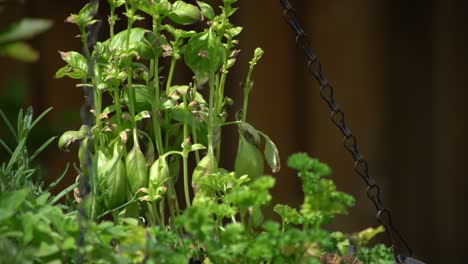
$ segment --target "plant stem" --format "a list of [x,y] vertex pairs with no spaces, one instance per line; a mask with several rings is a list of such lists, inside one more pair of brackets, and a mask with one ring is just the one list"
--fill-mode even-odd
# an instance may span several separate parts
[[[168,91],[171,86],[176,62],[177,61],[175,56],[176,48],[174,48],[173,52],[174,52],[172,57],[171,62],[170,68],[167,81],[166,84],[166,91]],[[169,129],[166,129],[165,139],[166,147],[169,147]],[[164,115],[164,120],[166,125],[170,124],[169,123],[169,117],[168,115]]]
[[120,129],[121,127],[122,129],[122,119],[121,121],[122,116],[122,112],[120,98],[120,94],[118,86],[117,88],[116,86],[113,92],[114,92],[113,98],[114,96],[114,103],[116,110],[116,115],[117,123]]
[[[129,105],[130,113],[132,118],[132,122],[134,129],[136,129],[136,125],[135,116],[136,116],[135,109],[135,105],[136,97],[135,92],[132,86],[132,78],[131,59],[128,57],[126,58],[127,62],[127,87],[129,94]],[[133,23],[134,22],[132,18],[128,18],[127,29],[126,50],[128,52],[130,52],[130,41],[131,31]],[[130,10],[127,3],[126,4],[126,8],[127,12],[130,12]],[[130,56],[130,54],[127,55]]]
[[227,75],[230,72],[227,70],[228,64],[228,62],[231,51],[232,46],[231,41],[232,43],[232,39],[230,36],[227,40],[227,51],[226,56],[223,63],[222,70],[221,78],[219,84],[219,88],[218,93],[219,91],[218,98],[218,110],[216,110],[220,113],[222,109],[222,105],[224,97],[225,83],[226,83]]
[[242,119],[241,119],[244,123],[246,120],[247,116],[248,102],[251,84],[251,76],[253,71],[253,67],[251,66],[249,69],[246,80],[244,88],[244,98],[243,102]]
[[159,204],[159,209],[161,217],[161,224],[163,228],[165,225],[165,207],[164,209],[165,205],[164,198],[162,199],[161,200]]
[[[210,73],[209,82],[210,89],[209,96],[209,114],[208,133],[207,137],[208,141],[208,155],[214,156],[213,138],[214,122],[214,102],[215,90],[215,86],[214,81],[215,83],[215,78],[214,73]],[[212,164],[211,168],[215,168],[216,167],[212,165],[216,165],[217,164]],[[212,162],[214,162],[213,158],[212,160],[211,158]]]
[[[192,132],[193,142],[194,144],[198,144],[198,138],[196,129],[195,124],[196,126],[196,121],[194,117],[192,120]],[[196,150],[195,153],[196,163],[198,164],[200,161],[200,155],[198,150]],[[193,87],[193,94],[194,100],[196,98],[197,90],[197,88],[196,83]]]
[[160,94],[159,77],[158,68],[159,62],[158,64],[158,59],[157,57],[154,61],[154,77],[153,79],[155,92],[154,97],[155,95],[155,106],[152,105],[152,119],[155,141],[156,145],[159,156],[164,154],[164,147],[162,141],[161,127],[159,122],[160,100]]
[[108,19],[110,35],[111,39],[114,35],[114,29],[116,18],[117,18],[115,14],[115,6],[111,5],[110,8],[110,14]]
[[152,221],[153,226],[154,225],[156,224],[161,225],[161,220],[159,216],[157,211],[157,207],[156,202],[154,205],[150,203],[149,202],[148,207],[149,215]]
[[175,54],[176,50],[174,47],[173,55],[171,59],[171,63],[168,75],[168,78],[166,84],[166,91],[168,91],[172,84],[173,76],[177,59],[176,58]]
[[[189,151],[186,148],[186,146],[182,146],[184,147],[183,154],[183,169],[184,191],[186,204],[186,208],[191,207],[189,191],[188,172],[188,155]],[[187,100],[187,94],[183,94],[183,102],[185,110],[185,118],[183,128],[183,138],[184,142],[189,139],[188,128],[188,116],[189,114]]]
[[[164,154],[164,148],[162,140],[161,127],[159,122],[160,100],[160,96],[159,73],[159,54],[156,54],[155,58],[152,58],[150,62],[150,80],[153,76],[153,81],[155,93],[154,92],[155,105],[152,104],[152,121],[154,133],[156,147],[159,155],[160,156]],[[158,21],[157,17],[153,17],[153,32],[159,36]]]
[[[173,223],[174,221],[176,216],[176,210],[179,211],[178,210],[178,203],[176,193],[173,184],[172,180],[170,180],[169,183],[168,194],[167,198],[168,198],[169,207],[170,219],[169,224],[170,222],[171,228],[173,228],[174,230]],[[175,210],[174,207],[177,209]]]

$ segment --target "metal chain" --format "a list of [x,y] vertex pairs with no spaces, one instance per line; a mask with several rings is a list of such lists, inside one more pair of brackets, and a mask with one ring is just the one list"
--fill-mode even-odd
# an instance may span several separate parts
[[314,76],[320,87],[320,95],[327,104],[331,112],[331,120],[340,131],[343,136],[343,146],[352,154],[354,161],[354,170],[364,181],[367,186],[367,196],[373,203],[377,211],[376,218],[384,227],[388,238],[394,251],[395,260],[399,263],[405,263],[406,257],[412,257],[413,252],[406,241],[395,227],[392,221],[392,216],[389,209],[385,207],[381,199],[380,188],[369,174],[367,162],[358,150],[356,138],[351,132],[345,122],[344,112],[340,108],[336,102],[334,96],[334,88],[325,78],[322,71],[322,66],[316,55],[310,47],[310,37],[307,35],[298,21],[296,11],[292,6],[288,0],[280,0],[284,10],[283,16],[287,23],[296,34],[295,42],[303,51],[307,59],[307,69],[308,73]]
[[[99,21],[98,22],[88,26],[87,29],[88,33],[87,46],[83,48],[83,53],[87,61],[88,71],[88,76],[92,76],[94,72],[95,59],[92,57],[90,52],[98,40],[98,38],[101,26],[101,21],[99,18],[99,10],[92,16]],[[85,237],[86,229],[85,224],[88,219],[88,216],[84,207],[84,202],[80,201],[78,208],[78,219],[79,233],[76,241],[77,249],[75,259],[75,263],[79,264],[83,263],[84,259],[82,255],[82,251],[85,246]],[[83,124],[89,127],[93,127],[93,117],[90,111],[95,108],[94,103],[94,96],[93,91],[97,87],[88,87],[84,86],[83,90],[85,101],[81,107],[80,112]],[[90,189],[88,175],[80,174],[79,194],[83,198],[89,195]],[[84,165],[88,171],[92,173],[92,161],[86,150],[85,153],[85,163]],[[95,2],[99,7],[100,0],[89,0],[90,3]],[[84,78],[81,83],[87,83],[89,79]]]

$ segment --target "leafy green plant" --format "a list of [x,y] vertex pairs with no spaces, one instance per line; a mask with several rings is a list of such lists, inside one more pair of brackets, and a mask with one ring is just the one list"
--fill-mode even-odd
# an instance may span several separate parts
[[[31,107],[24,112],[20,109],[15,130],[13,125],[8,119],[1,109],[0,116],[5,126],[11,133],[15,139],[17,144],[15,148],[10,147],[6,142],[0,139],[0,144],[2,149],[10,154],[9,161],[2,162],[0,168],[0,190],[2,193],[27,188],[32,194],[39,195],[49,191],[53,188],[62,180],[66,173],[68,166],[61,176],[49,184],[44,188],[45,183],[41,178],[37,166],[32,164],[35,159],[56,137],[54,136],[50,138],[39,147],[30,155],[27,146],[27,142],[32,130],[45,115],[53,109],[51,108],[47,109],[35,119],[33,119],[33,111]],[[52,201],[56,202],[68,191],[74,186],[71,186],[55,197]]]
[[[227,109],[234,103],[225,96],[230,71],[236,62],[238,36],[243,29],[231,23],[230,18],[236,11],[235,0],[224,0],[217,11],[206,2],[197,1],[197,6],[183,1],[107,0],[110,7],[108,38],[88,48],[89,27],[98,22],[93,18],[98,9],[97,0],[86,4],[78,14],[73,14],[66,20],[79,28],[84,54],[73,51],[59,53],[66,65],[57,71],[56,78],[68,77],[81,80],[79,85],[92,91],[93,107],[90,112],[94,122],[62,134],[58,141],[59,149],[68,150],[71,144],[78,143],[78,183],[66,189],[75,188],[75,206],[52,205],[47,191],[34,196],[22,188],[13,188],[0,197],[0,246],[7,248],[9,257],[21,252],[22,260],[34,262],[135,263],[341,263],[384,263],[393,257],[385,246],[366,249],[368,241],[383,230],[370,229],[351,235],[325,230],[324,225],[330,223],[337,214],[345,214],[354,201],[352,197],[337,190],[332,180],[326,178],[331,172],[329,167],[304,153],[294,154],[288,160],[289,167],[297,170],[303,186],[304,200],[299,209],[282,204],[274,206],[274,211],[282,218],[281,223],[265,219],[263,214],[273,200],[269,190],[275,186],[275,178],[265,175],[265,162],[274,174],[280,170],[279,150],[270,138],[247,122],[248,103],[254,69],[264,52],[259,47],[255,50],[246,75],[242,108],[234,118],[227,116]],[[231,169],[220,167],[222,141],[221,130],[236,127],[239,135],[237,153]],[[193,78],[188,81],[174,80],[174,72],[185,66],[193,72]],[[136,22],[144,19],[152,21],[150,30],[135,26]],[[127,28],[119,32],[113,30],[118,19],[127,23]],[[10,151],[19,165],[27,165],[26,158],[16,160],[14,152]],[[28,118],[25,122],[29,130],[33,125]],[[177,193],[176,185],[181,185],[182,193]],[[197,31],[188,28],[197,23]],[[32,225],[32,219],[39,219],[37,224]],[[117,10],[126,10],[121,15]]]

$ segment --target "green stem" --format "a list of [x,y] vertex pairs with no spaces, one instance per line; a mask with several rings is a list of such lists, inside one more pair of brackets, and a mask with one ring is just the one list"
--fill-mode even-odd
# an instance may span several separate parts
[[[196,129],[195,124],[196,126],[196,121],[194,117],[192,120],[192,132],[193,142],[194,144],[198,144],[198,138]],[[196,163],[198,164],[200,161],[200,155],[198,150],[196,150],[195,153]],[[193,94],[194,100],[195,100],[197,92],[197,88],[196,83],[193,87]]]
[[154,205],[150,203],[148,207],[148,209],[150,214],[154,219],[153,225],[156,224],[162,226],[162,224],[161,220],[157,211],[157,206],[155,203]]
[[244,89],[244,98],[243,102],[242,119],[241,119],[244,123],[246,120],[247,116],[248,102],[250,89],[251,83],[251,76],[253,71],[253,67],[251,66],[249,69],[245,84]]
[[115,14],[115,6],[111,5],[110,10],[110,14],[108,19],[110,34],[111,39],[114,35],[114,30],[115,22],[117,18]]
[[220,113],[222,109],[222,105],[224,97],[225,83],[226,83],[227,75],[230,72],[227,70],[229,58],[231,51],[232,46],[231,41],[232,43],[232,38],[229,37],[227,40],[227,51],[226,56],[224,59],[221,77],[219,84],[218,104],[218,110],[216,110]]
[[[191,207],[189,191],[188,172],[188,153],[189,153],[185,146],[182,147],[184,147],[183,154],[183,173],[184,187],[184,191],[186,203],[186,208]],[[184,141],[189,139],[188,128],[188,116],[189,114],[187,100],[187,94],[183,94],[183,102],[185,110],[185,118],[183,128],[183,139]]]
[[[196,128],[195,127],[195,121],[196,123],[195,119],[192,119],[192,133],[193,137],[192,135],[194,142],[194,144],[198,144]],[[195,153],[196,163],[198,164],[200,161],[200,155],[198,150],[196,150]]]
[[[214,88],[215,93],[214,98],[215,98],[214,107],[214,112],[213,117],[219,117],[221,112],[221,106],[217,104],[222,104],[222,97],[219,84],[219,74],[217,74],[216,73],[214,82],[215,84],[215,90]],[[218,134],[218,140],[216,141],[215,154],[215,156],[218,163],[220,159],[221,139],[221,131],[219,131]],[[216,127],[213,127],[214,131],[221,128],[217,124]],[[221,100],[218,99],[221,98]]]
[[114,103],[116,110],[116,115],[117,123],[120,129],[122,128],[122,119],[121,121],[122,116],[122,112],[120,98],[120,93],[118,87],[116,87],[113,90],[114,96],[113,94],[114,99]]
[[168,91],[172,84],[173,76],[175,68],[176,62],[177,60],[175,54],[176,50],[174,47],[173,55],[171,61],[170,69],[169,70],[168,77],[166,85],[166,91]]
[[222,124],[221,126],[235,125],[239,125],[243,123],[243,121],[230,121],[232,122],[227,122]]
[[[215,87],[214,82],[215,80],[214,73],[211,73],[209,79],[210,92],[209,93],[209,114],[208,133],[207,137],[208,141],[208,155],[214,156],[213,136],[214,124],[214,105]],[[210,166],[213,168],[216,166]]]
[[[131,59],[126,57],[127,61],[127,86],[129,94],[129,103],[130,115],[131,113],[133,127],[136,128],[136,123],[135,118],[136,114],[135,111],[135,107],[136,97],[135,92],[132,86],[132,78]],[[130,41],[131,31],[133,23],[133,20],[129,18],[128,21],[127,28],[126,51],[130,53]],[[130,11],[127,4],[126,3],[126,9],[128,13]]]
[[[175,66],[177,61],[175,56],[176,48],[174,48],[173,53],[174,51],[173,56],[171,60],[171,63],[167,81],[166,84],[166,92],[171,87],[172,83]],[[166,147],[169,148],[169,129],[166,129],[165,139]],[[169,117],[168,115],[164,115],[164,119],[166,126],[169,126],[169,121],[170,123]]]
[[176,217],[176,210],[178,210],[178,204],[177,197],[172,181],[170,181],[168,191],[169,193],[167,197],[168,198],[170,219],[169,223],[170,223],[172,229],[175,230],[175,228],[173,225],[174,221]]
[[[156,146],[159,155],[164,154],[164,148],[162,140],[161,125],[159,122],[160,100],[160,96],[159,73],[159,55],[156,55],[154,59],[153,57],[150,62],[150,79],[153,78],[154,89],[155,91],[154,97],[155,101],[155,105],[152,105],[152,121],[153,127]],[[153,32],[158,35],[159,35],[158,25],[157,18],[153,16]]]
[[164,227],[165,225],[165,200],[164,198],[162,199],[161,200],[159,204],[159,209],[161,217],[161,226]]

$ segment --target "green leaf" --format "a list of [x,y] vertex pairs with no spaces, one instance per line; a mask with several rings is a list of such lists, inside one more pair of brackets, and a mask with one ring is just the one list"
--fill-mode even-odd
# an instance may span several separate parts
[[210,20],[213,20],[216,15],[213,9],[210,5],[206,3],[201,1],[197,1],[197,3],[204,17]]
[[274,206],[274,210],[276,213],[280,215],[283,220],[286,224],[292,223],[293,224],[301,224],[303,220],[301,214],[295,209],[287,205],[279,204]]
[[24,42],[13,42],[15,43],[11,43],[5,44],[0,46],[0,56],[3,56],[12,58],[20,61],[27,62],[32,62],[37,61],[39,57],[39,53],[35,50],[28,44]]
[[209,175],[215,172],[217,162],[215,156],[213,155],[208,154],[202,159],[198,163],[195,168],[192,175],[192,185],[196,193],[200,188],[200,180],[208,175]]
[[242,134],[248,142],[255,145],[259,145],[260,143],[260,134],[253,126],[248,123],[244,122],[242,122],[239,127]]
[[80,10],[79,14],[73,14],[68,17],[67,16],[66,22],[72,23],[77,25],[79,28],[81,32],[85,30],[86,26],[90,25],[96,22],[97,22],[97,20],[93,20],[94,16],[97,14],[99,6],[99,1],[92,1],[87,4]]
[[11,25],[0,31],[0,44],[21,40],[29,39],[49,29],[52,25],[52,21],[47,19],[35,18],[25,18]]
[[200,150],[206,149],[206,147],[204,145],[200,144],[193,144],[190,146],[190,150],[189,150],[190,152]]
[[[135,93],[135,111],[140,112],[146,110],[150,110],[152,105],[155,104],[154,95],[154,89],[152,86],[148,86],[139,84],[132,84],[132,88],[130,89],[134,89]],[[128,107],[129,103],[129,89],[125,89],[123,99],[125,103]]]
[[31,161],[35,159],[35,157],[41,153],[50,143],[56,139],[56,136],[54,136],[50,138],[37,149],[34,153],[34,154],[31,155],[30,159]]
[[111,6],[116,8],[122,6],[124,3],[125,5],[125,0],[108,0],[108,1],[110,5]]
[[81,79],[87,76],[88,72],[88,68],[87,61],[83,55],[79,53],[74,51],[68,52],[59,52],[61,56],[62,60],[64,60],[68,64],[62,68],[57,71],[54,77],[57,78],[61,78],[65,76],[75,79]]
[[143,188],[148,186],[148,174],[146,166],[146,161],[145,157],[140,148],[136,134],[136,131],[134,131],[134,145],[131,151],[127,155],[125,160],[125,164],[131,196],[135,195],[139,188]]
[[25,245],[32,241],[34,236],[33,230],[34,231],[35,222],[37,221],[37,217],[30,212],[26,212],[20,216],[21,221],[23,229],[23,242]]
[[9,120],[5,114],[1,109],[0,111],[0,117],[3,121],[12,134],[15,138],[17,140],[18,140],[18,136],[12,124]]
[[68,150],[69,145],[78,140],[80,140],[84,139],[87,135],[89,130],[87,126],[83,125],[82,125],[79,131],[68,131],[62,134],[59,139],[58,142],[58,147],[62,150]]
[[176,23],[180,25],[188,25],[193,24],[201,20],[201,16],[200,11],[196,6],[186,3],[182,1],[177,1],[172,5],[172,9],[167,15],[169,19]]
[[18,191],[1,193],[0,196],[0,222],[13,216],[21,205],[26,199],[28,194],[28,190],[24,189]]
[[364,230],[357,233],[351,235],[351,236],[355,243],[359,246],[364,246],[368,244],[371,239],[372,239],[379,234],[385,232],[385,230],[383,226],[380,226],[376,228],[368,228]]
[[198,82],[199,86],[209,80],[209,75],[219,70],[226,56],[226,51],[221,41],[213,30],[211,29],[198,34],[189,39],[185,49],[184,56],[185,64],[194,72]]
[[[167,96],[168,96],[173,99],[178,100],[182,100],[183,97],[180,95],[186,94],[189,90],[189,86],[187,85],[176,85],[168,88],[166,91]],[[206,102],[202,94],[197,91],[194,98],[198,103],[202,104],[206,104]]]
[[239,134],[239,143],[236,157],[235,162],[235,172],[238,177],[245,175],[248,175],[251,179],[255,179],[259,177],[264,175],[264,161],[263,156],[256,146],[246,140],[242,134]]
[[280,169],[281,164],[280,163],[280,159],[279,152],[277,147],[274,143],[268,136],[264,135],[265,141],[265,148],[264,152],[266,160],[273,172],[274,173],[278,172]]
[[165,159],[165,157],[161,157],[155,161],[151,167],[149,177],[149,190],[150,200],[155,201],[161,199],[166,190],[166,184],[170,177],[170,172],[168,164]]
[[[152,47],[148,45],[148,41],[145,41],[146,38],[146,34],[150,34],[150,31],[143,28],[136,27],[131,29],[130,30],[129,47],[130,51],[134,51],[138,53],[141,57],[145,58],[149,58],[153,56]],[[112,51],[119,50],[123,50],[126,48],[128,36],[128,30],[123,30],[104,42],[102,44],[107,45],[108,49]],[[108,56],[107,54],[103,54],[103,56]]]

